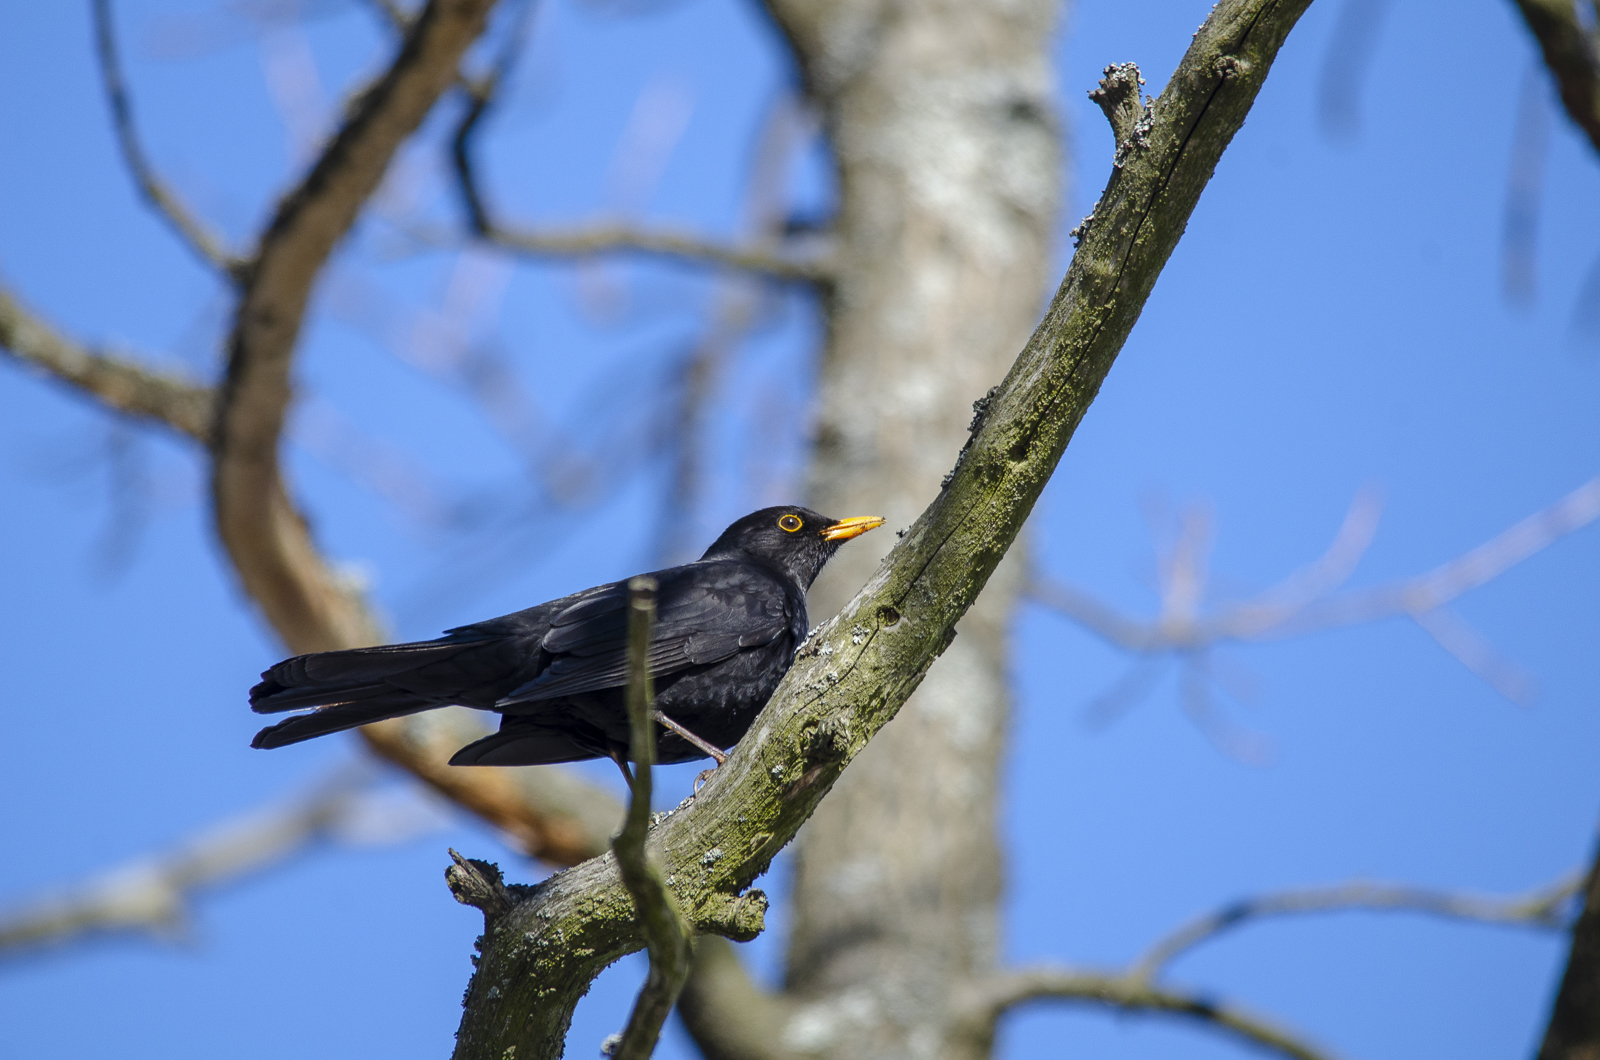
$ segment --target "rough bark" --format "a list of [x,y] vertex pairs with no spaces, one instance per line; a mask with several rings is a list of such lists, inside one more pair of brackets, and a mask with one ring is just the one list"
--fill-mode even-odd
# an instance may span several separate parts
[[[885,514],[891,527],[905,527],[937,494],[973,415],[972,402],[998,382],[1035,323],[1047,291],[1062,168],[1050,58],[1056,0],[1005,3],[770,0],[769,7],[792,41],[834,147],[838,178],[837,257],[807,502],[823,512]],[[995,965],[1001,858],[996,835],[998,778],[1009,709],[1005,629],[1018,589],[1010,561],[994,577],[922,687],[842,779],[798,837],[787,973],[788,998],[802,1005],[786,1026],[784,1045],[824,1056],[986,1056],[988,1041],[951,1033],[951,989]],[[812,595],[817,614],[831,614],[869,577],[894,539],[840,555]]]
[[[1310,0],[1226,0],[1213,10],[1163,94],[1119,149],[1117,164],[1067,275],[1043,320],[976,422],[948,483],[851,602],[812,636],[749,734],[698,796],[659,823],[649,842],[681,907],[697,931],[745,939],[761,929],[765,897],[748,890],[854,759],[911,695],[1011,546],[1143,306],[1222,152],[1242,123],[1282,42]],[[485,932],[457,1043],[458,1058],[559,1057],[573,1008],[600,970],[641,943],[631,904],[611,858],[602,857],[549,879]]]

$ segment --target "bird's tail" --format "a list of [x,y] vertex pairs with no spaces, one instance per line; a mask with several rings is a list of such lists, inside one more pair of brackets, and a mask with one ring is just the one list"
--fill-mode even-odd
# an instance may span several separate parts
[[409,715],[446,704],[435,697],[408,689],[407,675],[431,663],[443,661],[460,652],[464,645],[458,642],[433,641],[303,655],[280,662],[262,674],[262,680],[249,691],[251,708],[261,714],[308,708],[316,709],[261,730],[251,743],[255,748],[275,748],[382,720]]
[[259,731],[252,741],[252,748],[272,749],[379,721],[400,717],[431,709],[439,704],[406,695],[370,702],[339,704],[292,717]]

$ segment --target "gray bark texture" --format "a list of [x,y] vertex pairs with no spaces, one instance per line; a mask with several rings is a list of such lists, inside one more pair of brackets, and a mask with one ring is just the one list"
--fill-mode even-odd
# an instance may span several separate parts
[[[653,828],[648,845],[679,905],[697,932],[746,939],[762,930],[766,899],[750,887],[917,687],[1010,548],[1140,312],[1219,158],[1246,116],[1279,48],[1310,0],[1225,0],[1212,11],[1163,93],[1123,135],[1112,174],[1077,254],[1044,318],[983,408],[960,455],[907,446],[906,468],[955,459],[951,477],[842,612],[816,630],[750,732],[700,793]],[[551,878],[486,928],[457,1043],[456,1057],[530,1060],[561,1055],[574,1005],[605,966],[643,944],[639,924],[612,857],[600,857]],[[838,932],[897,934],[910,960],[938,960],[941,996],[994,962],[993,798],[981,802],[985,847],[965,858],[990,864],[954,870],[942,854],[909,851],[894,872],[925,918],[946,917],[976,908],[984,920],[935,932],[868,898],[845,904],[850,920],[813,908],[797,936],[791,987],[824,999],[872,981],[884,952]],[[832,350],[900,330],[912,336],[978,327],[965,341],[1006,334],[1008,322],[989,332],[960,314],[992,315],[996,307],[964,298],[977,268],[962,252],[939,287],[923,296],[895,295],[893,315],[846,333],[851,284],[838,288]],[[865,1027],[838,1038],[839,1055],[934,1055],[946,1049],[944,1021],[929,1032],[898,1016],[881,1042]],[[816,850],[896,849],[903,838],[885,833],[853,837],[857,822],[845,822],[843,839],[820,838],[806,850],[802,886],[826,897],[831,884]],[[888,431],[829,438],[827,432],[859,424],[824,421],[820,442],[845,466],[866,446],[899,443]],[[906,789],[885,784],[886,798],[939,800],[922,813],[974,814],[966,799],[984,792],[929,795],[931,779]],[[936,254],[943,228],[918,236],[918,210],[899,208],[882,230],[895,239],[927,239]],[[860,192],[907,196],[902,168],[862,169]],[[937,412],[911,414],[917,395],[879,394],[873,416],[903,415],[914,421],[942,422]],[[833,1042],[793,1040],[793,1018],[765,1035],[777,1047],[817,1052]],[[855,66],[807,67],[807,78],[870,78],[871,57]],[[949,692],[918,711],[939,727],[938,703],[964,703],[961,679],[951,676]],[[897,377],[869,372],[858,384],[842,364],[826,385],[898,384]],[[992,1032],[992,1020],[952,1049],[978,1055]],[[999,722],[990,737],[982,726],[971,753],[997,755]],[[826,30],[820,19],[785,22],[792,37]],[[897,152],[939,151],[939,145],[913,141],[884,146]],[[859,282],[894,292],[898,278],[872,274]],[[1005,295],[990,286],[989,298],[1028,303],[1034,290]],[[1053,169],[1052,140],[1044,135],[1038,162]],[[926,979],[895,970],[906,989],[924,989]],[[941,733],[929,754],[960,743]],[[907,48],[935,47],[912,32]],[[1003,106],[994,120],[1021,120]],[[937,1000],[911,999],[931,1014]],[[940,830],[966,826],[939,820]]]
[[[965,439],[974,400],[998,383],[1035,324],[1047,293],[1062,166],[1049,50],[1053,42],[1055,0],[1008,2],[771,0],[769,8],[788,34],[834,147],[838,179],[837,253],[808,496],[822,512],[884,514],[893,528],[906,527],[933,500]],[[787,997],[797,1004],[779,1039],[789,1049],[823,1057],[987,1056],[989,1042],[952,1034],[952,990],[995,965],[1002,863],[996,836],[997,783],[1009,709],[1005,630],[1017,593],[1015,556],[996,573],[920,689],[839,782],[798,837],[787,970]],[[817,614],[833,614],[870,576],[895,540],[887,534],[840,554],[812,594]]]

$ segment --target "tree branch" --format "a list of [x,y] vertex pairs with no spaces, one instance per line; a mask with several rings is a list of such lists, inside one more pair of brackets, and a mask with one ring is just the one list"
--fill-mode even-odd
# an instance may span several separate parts
[[107,408],[129,415],[152,420],[204,444],[210,437],[215,397],[211,389],[181,377],[147,368],[128,358],[93,352],[66,339],[4,291],[0,289],[0,345],[25,365],[91,396]]
[[181,239],[197,256],[235,282],[242,280],[246,261],[226,248],[220,238],[191,213],[178,197],[158,176],[146,157],[138,136],[118,52],[111,0],[93,0],[92,11],[95,28],[98,61],[119,146],[125,162],[140,192],[146,200],[171,226]]
[[1078,589],[1035,572],[1026,590],[1033,600],[1072,619],[1124,650],[1142,654],[1199,652],[1222,643],[1275,640],[1400,616],[1412,619],[1450,653],[1512,701],[1527,702],[1534,682],[1514,664],[1500,657],[1483,638],[1445,608],[1459,596],[1490,581],[1565,536],[1600,519],[1600,480],[1599,476],[1479,546],[1420,576],[1330,595],[1347,578],[1372,539],[1377,517],[1376,499],[1357,497],[1333,545],[1321,559],[1256,597],[1200,614],[1197,608],[1198,585],[1181,601],[1165,593],[1160,615],[1150,623],[1132,619]]
[[1048,1000],[1093,1003],[1124,1011],[1173,1014],[1199,1020],[1242,1041],[1295,1060],[1332,1060],[1332,1054],[1312,1047],[1292,1033],[1244,1009],[1214,1001],[1201,995],[1155,987],[1131,977],[1044,967],[999,974],[973,991],[977,995],[966,1018],[975,1025],[992,1022],[1007,1010],[1023,1003]]
[[183,933],[190,904],[199,894],[275,865],[326,837],[351,812],[372,777],[345,770],[309,794],[279,807],[253,813],[218,827],[168,853],[140,858],[104,873],[85,884],[0,917],[0,955],[65,944],[92,935],[139,933],[169,938]]
[[1566,922],[1562,907],[1580,890],[1582,879],[1573,875],[1518,898],[1489,898],[1415,887],[1357,882],[1334,886],[1286,891],[1245,899],[1198,918],[1169,933],[1135,962],[1127,974],[1128,979],[1147,983],[1159,977],[1172,962],[1195,947],[1245,923],[1273,916],[1345,911],[1392,911],[1420,913],[1473,922],[1544,928],[1561,928]]
[[304,520],[290,502],[279,471],[278,448],[290,392],[289,370],[310,291],[323,265],[381,179],[397,148],[416,128],[454,77],[462,54],[482,30],[494,0],[432,0],[415,20],[391,67],[357,100],[343,126],[299,185],[283,198],[248,267],[230,344],[230,354],[213,443],[212,491],[217,529],[247,591],[294,652],[309,652],[366,645],[378,640],[376,625],[360,599],[329,569],[312,542]]
[[1563,105],[1569,117],[1589,139],[1596,150],[1600,152],[1600,57],[1595,36],[1579,17],[1576,0],[1514,0],[1540,48],[1546,65],[1556,82]]
[[618,874],[632,901],[649,956],[649,971],[616,1048],[603,1050],[615,1060],[648,1060],[689,973],[691,930],[666,888],[660,867],[647,857],[646,840],[651,821],[652,769],[655,758],[655,733],[649,710],[654,699],[648,665],[650,637],[655,615],[657,585],[654,579],[640,575],[629,582],[627,709],[630,723],[630,756],[635,764],[628,812],[623,829],[611,842]]
[[520,52],[520,30],[514,29],[486,76],[461,82],[468,100],[451,142],[451,158],[458,190],[471,232],[486,242],[525,256],[566,258],[621,253],[633,253],[756,273],[775,279],[819,283],[828,281],[832,271],[827,260],[786,257],[759,247],[732,247],[685,233],[663,230],[647,230],[621,225],[599,225],[575,230],[536,232],[499,222],[493,215],[482,191],[474,156],[474,144],[483,121],[498,100],[496,95]]
[[1573,929],[1571,948],[1537,1060],[1593,1060],[1600,1055],[1600,853],[1578,889],[1585,904]]
[[724,938],[704,934],[695,940],[692,969],[678,1002],[679,1015],[705,1060],[800,1060],[799,1056],[784,1046],[779,1029],[786,1025],[798,1007],[784,994],[765,991],[752,980],[731,944]]
[[488,242],[519,253],[539,257],[569,257],[616,253],[634,253],[757,273],[774,279],[824,283],[833,275],[827,259],[801,259],[779,256],[761,249],[726,246],[688,234],[666,230],[646,230],[617,225],[604,225],[566,231],[535,232],[491,225],[479,233]]
[[[1148,131],[1111,176],[1092,224],[1046,316],[987,406],[943,491],[901,539],[858,597],[810,638],[755,725],[702,791],[656,826],[649,848],[661,858],[668,886],[697,930],[748,939],[762,928],[765,897],[745,891],[807,818],[844,768],[909,696],[1013,541],[1130,331],[1224,149],[1242,123],[1279,47],[1310,0],[1225,0],[1214,8],[1152,111]],[[457,1040],[457,1058],[499,1058],[514,1047],[520,1060],[559,1056],[573,1007],[603,967],[640,945],[640,931],[613,861],[598,858],[544,882],[487,933]]]

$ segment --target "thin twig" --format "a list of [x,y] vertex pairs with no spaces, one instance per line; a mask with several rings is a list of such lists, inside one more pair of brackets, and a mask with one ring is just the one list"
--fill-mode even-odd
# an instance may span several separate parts
[[1272,893],[1238,901],[1181,926],[1148,949],[1126,973],[1131,980],[1152,982],[1176,959],[1197,946],[1246,923],[1274,916],[1350,911],[1387,911],[1419,913],[1480,923],[1553,929],[1566,926],[1565,906],[1581,886],[1581,877],[1574,873],[1521,897],[1491,898],[1416,887],[1361,882]]
[[976,998],[966,1019],[975,1026],[991,1026],[999,1015],[1017,1005],[1037,1001],[1089,1002],[1125,1011],[1163,1013],[1191,1017],[1253,1045],[1296,1060],[1332,1060],[1334,1055],[1309,1044],[1297,1035],[1245,1009],[1210,999],[1203,995],[1154,986],[1128,976],[1045,967],[1000,973],[976,987]]
[[94,352],[68,340],[0,289],[0,348],[9,351],[17,360],[88,395],[114,411],[150,419],[205,445],[209,439],[215,403],[214,390],[176,375],[152,370],[129,358]]
[[91,936],[113,934],[148,934],[164,939],[183,935],[190,906],[202,893],[276,866],[325,838],[347,819],[375,777],[370,770],[345,769],[306,795],[281,806],[258,811],[226,823],[165,853],[138,858],[57,895],[0,916],[0,953],[8,955],[45,946],[59,946]]
[[655,727],[649,712],[653,698],[648,663],[651,630],[655,615],[657,583],[651,578],[642,575],[629,581],[629,643],[627,705],[630,723],[630,756],[634,763],[630,804],[624,826],[612,843],[622,883],[631,896],[648,951],[649,970],[619,1042],[607,1052],[616,1060],[648,1060],[688,975],[691,953],[691,929],[666,888],[661,869],[650,861],[645,850],[651,815],[652,767],[655,757]]
[[483,235],[488,241],[515,252],[540,257],[580,257],[614,253],[640,254],[695,264],[722,267],[761,274],[774,279],[822,283],[832,276],[832,267],[826,258],[802,259],[784,257],[762,249],[727,246],[686,233],[635,228],[618,225],[598,225],[592,228],[538,232],[492,225]]
[[141,193],[154,209],[166,219],[187,246],[198,256],[236,282],[241,281],[248,262],[226,248],[221,239],[193,214],[160,178],[148,161],[138,135],[118,51],[111,0],[93,0],[92,11],[95,28],[98,61],[120,149],[125,162]]
[[1485,639],[1443,608],[1463,594],[1488,582],[1567,535],[1600,518],[1600,477],[1596,477],[1555,503],[1525,519],[1481,545],[1423,575],[1341,593],[1333,592],[1351,573],[1373,537],[1377,518],[1377,500],[1369,495],[1358,496],[1332,546],[1322,558],[1258,596],[1202,613],[1194,603],[1191,583],[1200,584],[1204,561],[1181,552],[1172,563],[1190,574],[1185,579],[1169,573],[1159,616],[1154,622],[1135,619],[1073,587],[1036,572],[1028,581],[1027,597],[1070,618],[1119,647],[1135,654],[1194,654],[1223,643],[1277,640],[1399,616],[1411,618],[1452,654],[1508,698],[1524,703],[1532,695],[1533,679],[1494,652]]

